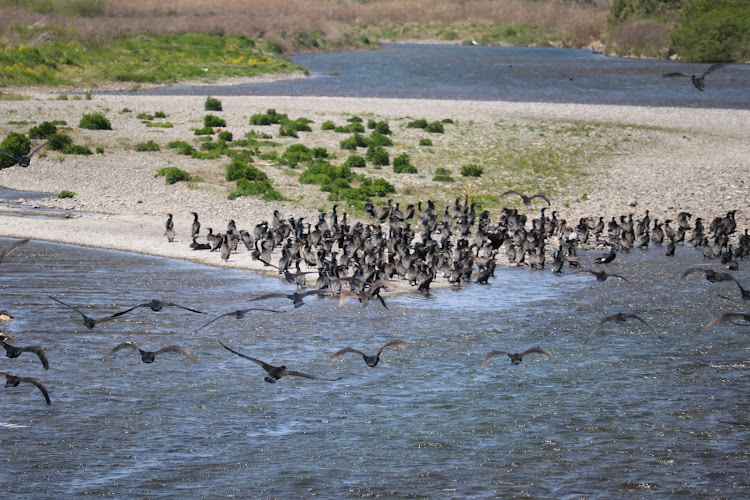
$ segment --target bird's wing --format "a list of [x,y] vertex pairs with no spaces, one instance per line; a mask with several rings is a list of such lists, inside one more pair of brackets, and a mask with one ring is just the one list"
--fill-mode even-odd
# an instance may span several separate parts
[[493,350],[488,354],[487,355],[481,365],[483,367],[493,358],[498,355],[504,354],[509,356],[510,355],[508,352],[504,351],[497,350]]
[[66,303],[54,297],[50,296],[47,296],[56,302],[60,303],[65,306],[72,309],[80,314],[85,318],[87,317],[81,310],[76,307]]
[[630,280],[629,280],[623,276],[618,274],[610,274],[606,276],[618,278],[630,283]]
[[374,294],[378,299],[380,301],[384,308],[388,308],[383,298],[380,294],[381,293],[377,293],[375,294]]
[[388,341],[386,344],[381,347],[381,351],[386,348],[391,347],[395,347],[401,349],[407,347],[407,342],[404,341],[399,339],[395,339]]
[[345,290],[341,292],[340,291],[339,303],[339,307],[342,308],[344,307],[347,299],[350,298],[359,298],[359,296],[356,292]]
[[626,314],[625,316],[629,318],[633,318],[638,320],[640,321],[649,328],[655,333],[656,333],[656,331],[650,324],[640,317],[635,314]]
[[127,341],[129,342],[124,342],[118,345],[113,348],[105,355],[104,359],[105,359],[117,352],[125,348],[130,348],[137,351],[140,351],[139,347],[135,344],[135,343]]
[[230,348],[225,345],[220,341],[218,342],[226,349],[232,352],[241,357],[252,361],[261,366],[268,372],[277,367],[275,367],[255,358],[245,355],[234,350]]
[[750,321],[750,314],[736,313],[725,313],[712,321],[703,327],[704,331],[711,329],[720,324],[725,322],[737,320],[743,321]]
[[666,77],[675,77],[680,76],[688,78],[690,78],[690,76],[682,73],[677,72],[673,72],[671,73],[664,74],[661,76]]
[[358,350],[350,347],[346,347],[346,348],[340,350],[333,354],[330,358],[332,360],[336,360],[344,354],[348,353],[357,354],[365,358],[365,354]]
[[550,200],[544,195],[540,193],[538,194],[536,194],[530,197],[530,199],[537,198],[541,198],[549,204],[547,205],[551,205]]
[[205,312],[194,309],[184,306],[179,305],[171,302],[166,303],[167,306],[182,308],[191,312],[202,314],[206,314]]
[[727,63],[714,63],[716,64],[713,64],[703,73],[702,77],[704,77],[710,73],[722,67],[727,65]]
[[608,316],[599,321],[599,322],[591,332],[589,336],[584,342],[584,343],[588,342],[588,341],[601,326],[603,324],[609,321],[613,321],[617,318],[618,314],[615,314]]
[[276,292],[278,293],[269,293],[258,296],[248,300],[250,301],[254,301],[263,300],[271,298],[284,298],[291,299],[294,297],[290,294],[282,293]]
[[514,190],[509,190],[500,195],[500,197],[503,197],[509,194],[515,194],[522,197],[524,196],[520,193]]
[[182,354],[190,360],[190,361],[195,362],[197,361],[197,357],[189,350],[181,346],[175,345],[171,345],[158,350],[153,354],[156,355],[167,352],[172,352]]
[[141,307],[144,305],[138,305],[140,306],[135,306],[125,310],[121,311],[120,311],[109,316],[101,319],[97,319],[96,321],[98,322],[102,322],[107,321],[114,319],[134,310],[139,307]]
[[36,378],[20,377],[20,381],[33,384],[40,390],[45,398],[47,404],[51,406],[51,401],[47,390],[40,380]]
[[715,273],[714,278],[715,276],[715,281],[732,281],[736,282],[737,281],[735,277],[728,273],[722,272],[718,273]]
[[691,274],[701,272],[705,274],[710,270],[706,268],[696,267],[692,267],[687,269],[683,272],[683,273],[681,277],[683,278]]
[[42,363],[45,370],[49,369],[48,359],[44,350],[41,346],[32,345],[34,346],[21,347],[23,351],[33,353],[37,355]]
[[47,141],[36,148],[29,154],[29,158],[33,157],[36,153],[49,144],[51,141],[47,140],[49,141]]
[[334,379],[315,376],[296,371],[292,370],[287,370],[286,376],[295,376],[318,380],[335,381],[339,380],[343,377],[339,377]]
[[557,358],[544,348],[537,346],[527,350],[522,353],[521,354],[522,357],[527,355],[528,354],[533,353],[537,353],[542,354],[549,358],[553,360]]
[[227,313],[218,316],[209,321],[199,328],[192,333],[196,333],[209,325],[219,319],[228,316],[237,315],[235,314],[239,311],[235,311]]
[[320,290],[314,289],[316,290],[307,290],[301,293],[296,294],[300,297],[306,297],[310,295],[328,295],[332,294],[332,292],[328,290]]
[[29,239],[23,239],[15,242],[8,246],[0,255],[0,263],[10,254],[18,248],[23,245],[29,242]]
[[0,150],[0,154],[3,154],[18,161],[20,160],[20,158],[13,154],[5,151]]

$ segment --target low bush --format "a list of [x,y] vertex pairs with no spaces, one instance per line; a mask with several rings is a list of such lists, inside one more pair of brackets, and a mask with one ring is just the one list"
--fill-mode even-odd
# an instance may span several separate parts
[[[30,151],[31,143],[30,138],[23,134],[15,132],[11,132],[0,144],[0,150],[2,150],[17,156],[27,155]],[[0,169],[8,168],[16,163],[14,159],[5,155],[0,155]]]
[[345,165],[350,168],[366,168],[366,162],[365,158],[359,155],[354,154],[350,155],[343,165]]
[[483,168],[475,164],[467,164],[462,167],[460,172],[462,176],[469,177],[480,177],[483,173]]
[[429,138],[421,138],[419,141],[419,146],[432,146],[433,144],[431,139]]
[[359,147],[367,147],[368,145],[367,139],[360,134],[356,133],[350,137],[340,141],[340,148],[346,150],[355,150]]
[[406,127],[409,128],[418,128],[423,129],[427,127],[428,123],[426,119],[417,119],[407,123]]
[[235,160],[226,166],[226,179],[229,181],[236,181],[241,179],[245,179],[251,181],[256,181],[269,180],[266,174],[251,164],[237,160]]
[[90,114],[84,114],[81,119],[78,126],[79,128],[95,130],[111,130],[111,123],[103,114],[99,113],[94,113]]
[[453,182],[454,180],[449,170],[441,167],[436,168],[436,174],[433,178],[433,181],[444,182]]
[[192,145],[184,141],[176,140],[168,143],[167,147],[171,149],[176,149],[179,154],[187,155],[191,155],[195,150]]
[[209,114],[204,116],[203,122],[205,127],[226,127],[227,125],[226,120],[218,116]]
[[29,137],[32,139],[48,139],[52,136],[57,133],[57,125],[53,122],[45,121],[37,126],[30,128],[29,133]]
[[261,196],[261,199],[265,201],[281,201],[284,199],[282,195],[272,187],[271,183],[268,179],[257,181],[253,181],[245,179],[239,179],[236,184],[236,189],[229,193],[228,197],[230,200],[242,196]]
[[62,148],[61,153],[65,154],[80,155],[93,155],[92,151],[86,146],[73,144],[69,144]]
[[283,119],[280,124],[279,133],[280,137],[298,137],[297,133],[303,131],[311,132],[312,130],[309,124],[312,123],[312,120],[302,117],[295,120]]
[[174,125],[170,122],[148,122],[145,127],[162,128],[173,128]]
[[265,113],[260,113],[252,115],[250,119],[250,125],[266,125],[279,124],[283,119],[288,118],[288,115],[279,113],[274,109],[269,108]]
[[390,163],[389,156],[387,152],[383,147],[377,146],[370,146],[367,151],[366,155],[366,159],[375,166],[388,166]]
[[155,177],[159,177],[164,176],[166,184],[170,185],[182,181],[187,181],[191,179],[189,173],[177,167],[164,167],[158,171]]
[[410,162],[410,157],[405,152],[400,155],[396,156],[393,160],[393,169],[395,173],[417,173],[417,169]]
[[438,121],[435,121],[430,123],[423,129],[426,131],[432,133],[444,133],[444,127],[442,122]]
[[214,129],[211,127],[206,126],[202,128],[194,130],[194,135],[198,136],[203,135],[211,135],[214,133]]
[[134,151],[139,152],[149,152],[160,151],[160,146],[155,142],[153,140],[149,140],[148,142],[136,144],[134,147]]
[[211,97],[207,97],[206,102],[205,100],[204,107],[205,111],[222,111],[222,104],[220,100],[216,98]]
[[393,141],[387,136],[377,130],[377,129],[372,131],[370,135],[367,139],[367,144],[371,147],[376,146],[387,147],[393,145]]
[[73,144],[73,140],[70,136],[63,134],[56,134],[49,138],[50,141],[49,148],[57,151],[61,151],[67,146]]
[[62,190],[56,195],[58,199],[71,198],[77,195],[77,193],[67,190]]

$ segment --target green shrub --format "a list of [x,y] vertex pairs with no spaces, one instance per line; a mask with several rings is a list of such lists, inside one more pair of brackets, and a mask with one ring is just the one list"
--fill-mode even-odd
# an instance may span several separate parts
[[218,116],[209,114],[204,116],[203,122],[205,127],[227,127],[226,120]]
[[241,161],[247,163],[252,163],[255,154],[253,151],[245,149],[227,149],[222,152],[233,160]]
[[380,121],[375,124],[374,130],[384,135],[390,135],[391,133],[388,122],[384,121]]
[[[23,156],[29,153],[31,146],[30,140],[26,135],[12,131],[0,144],[0,150],[2,150],[17,156]],[[0,155],[0,169],[8,168],[16,163],[14,159],[4,155]]]
[[153,140],[149,140],[148,142],[136,144],[134,147],[134,151],[139,152],[149,152],[160,151],[160,146],[155,142]]
[[366,159],[371,163],[376,166],[388,166],[390,163],[389,156],[387,152],[383,147],[377,146],[370,146],[367,151],[366,155]]
[[220,100],[216,98],[211,97],[207,97],[206,102],[205,100],[204,107],[205,111],[222,111],[222,104]]
[[269,180],[266,174],[251,164],[236,160],[230,163],[226,168],[226,179],[229,181],[236,181],[241,179],[245,179],[251,181],[258,181]]
[[462,176],[467,177],[480,177],[483,173],[483,168],[475,164],[467,164],[462,167],[460,172]]
[[313,158],[311,150],[306,146],[302,144],[292,144],[282,154],[280,158],[281,163],[295,169],[298,164],[312,161]]
[[377,125],[377,122],[373,119],[368,119],[367,126],[368,129],[375,129]]
[[176,140],[168,143],[167,147],[171,149],[177,149],[179,154],[187,155],[191,155],[195,150],[192,145],[184,141]]
[[156,117],[152,114],[147,113],[145,112],[141,112],[143,113],[139,113],[136,117],[140,120],[152,120]]
[[48,139],[52,136],[57,133],[57,127],[56,123],[45,121],[37,126],[30,128],[29,133],[29,137],[32,139]]
[[104,154],[104,148],[100,146],[97,146],[95,149],[96,154]]
[[355,150],[359,147],[367,147],[368,143],[367,138],[357,133],[356,133],[350,137],[340,141],[340,148],[346,150]]
[[387,147],[393,145],[393,141],[388,137],[377,130],[377,129],[372,131],[372,132],[367,140],[368,147],[377,146]]
[[162,111],[157,111],[154,113],[154,117],[157,118],[166,118],[166,113]]
[[52,149],[57,151],[61,151],[67,146],[73,144],[73,140],[70,136],[63,134],[54,134],[50,139],[50,143],[48,147]]
[[64,154],[81,155],[93,155],[92,151],[86,146],[71,144],[63,147],[64,148],[60,151]]
[[419,141],[419,146],[432,146],[433,144],[431,139],[429,138],[421,138]]
[[354,154],[349,156],[347,160],[343,163],[348,167],[351,168],[366,168],[366,159],[359,155]]
[[335,127],[335,131],[339,133],[365,133],[365,128],[361,123],[357,122],[352,122],[345,126]]
[[163,128],[173,128],[174,125],[170,122],[148,122],[147,124],[146,122],[146,127]]
[[312,123],[312,120],[302,117],[295,120],[291,120],[287,118],[282,120],[280,124],[279,135],[282,137],[298,137],[297,132],[304,131],[310,132],[312,130],[309,124]]
[[260,157],[262,160],[275,163],[280,163],[280,159],[279,155],[277,151],[268,151],[261,154]]
[[407,123],[407,128],[418,128],[423,129],[427,127],[428,123],[426,119],[417,119]]
[[332,183],[337,179],[342,179],[347,182],[354,177],[349,167],[344,165],[337,167],[325,161],[317,161],[301,174],[299,180],[300,184],[319,184],[324,186]]
[[199,128],[194,130],[194,135],[198,136],[199,135],[211,135],[214,133],[214,129],[211,127],[206,126],[208,127]]
[[355,115],[347,119],[348,122],[353,123],[362,123],[363,121],[361,117]]
[[177,167],[164,167],[158,171],[155,177],[165,176],[166,184],[170,185],[182,181],[187,181],[191,179],[189,173]]
[[403,153],[393,159],[393,169],[395,173],[417,173],[417,169],[410,162],[410,158],[407,153]]
[[242,196],[256,196],[261,195],[261,198],[265,201],[283,201],[283,196],[273,188],[270,181],[268,179],[256,181],[253,181],[245,179],[239,179],[236,184],[236,189],[229,193],[228,197],[230,200]]
[[201,144],[201,150],[206,151],[215,151],[220,154],[224,154],[228,148],[226,141],[219,140],[215,142],[211,141],[207,141]]
[[195,159],[203,160],[207,160],[216,159],[222,156],[223,151],[219,149],[215,149],[207,151],[193,151],[190,156]]
[[424,130],[431,133],[444,133],[444,128],[443,124],[439,121],[435,121],[430,123],[426,126]]
[[57,195],[57,199],[71,198],[77,195],[75,192],[67,190],[61,190]]
[[90,114],[84,114],[81,119],[78,126],[79,128],[95,130],[111,130],[111,123],[103,114],[99,113],[94,113]]
[[328,121],[324,121],[321,125],[321,130],[335,130],[336,126],[334,122],[330,120],[326,120]]
[[250,125],[266,125],[279,124],[284,119],[289,117],[285,114],[281,114],[277,113],[275,109],[267,109],[266,113],[262,114],[255,114],[251,116],[250,121]]
[[451,176],[451,172],[447,169],[440,167],[436,168],[436,174],[433,178],[433,181],[449,182],[453,182],[453,177]]

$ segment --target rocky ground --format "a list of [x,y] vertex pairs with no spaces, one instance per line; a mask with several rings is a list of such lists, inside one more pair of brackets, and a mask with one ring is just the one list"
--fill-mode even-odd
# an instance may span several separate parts
[[[103,148],[104,153],[87,156],[63,155],[49,149],[34,157],[28,169],[15,166],[0,171],[0,185],[13,189],[56,193],[66,189],[78,194],[68,199],[49,198],[0,206],[0,236],[18,238],[29,238],[184,259],[211,265],[260,269],[264,266],[240,251],[224,264],[216,253],[194,252],[188,247],[192,211],[198,212],[203,226],[223,233],[230,218],[248,230],[278,209],[283,217],[302,216],[313,221],[332,206],[316,186],[302,186],[296,181],[300,171],[261,165],[288,201],[268,203],[251,198],[226,199],[230,187],[222,175],[228,160],[194,160],[164,147],[171,140],[193,141],[193,130],[202,126],[205,96],[168,97],[94,94],[91,99],[34,91],[24,100],[0,100],[0,138],[13,131],[27,132],[29,127],[46,120],[65,120],[76,143]],[[739,229],[750,227],[750,202],[748,180],[750,112],[741,110],[663,108],[566,104],[309,97],[221,97],[227,128],[238,138],[251,129],[249,116],[273,108],[292,117],[309,116],[317,125],[328,119],[343,125],[351,114],[389,122],[409,139],[411,132],[403,127],[405,118],[451,119],[460,124],[444,142],[451,154],[443,154],[437,144],[433,149],[434,161],[418,176],[395,175],[386,170],[366,172],[384,177],[395,184],[403,202],[415,203],[443,190],[444,200],[464,193],[486,195],[483,186],[498,187],[487,177],[436,187],[431,172],[443,162],[454,170],[462,157],[472,158],[478,147],[490,152],[497,135],[523,130],[514,140],[520,153],[535,141],[556,141],[555,136],[540,134],[536,126],[593,125],[597,136],[574,138],[577,148],[590,151],[582,156],[580,171],[556,184],[552,205],[558,216],[574,223],[581,217],[606,218],[632,213],[638,218],[648,209],[652,218],[673,219],[679,211],[687,211],[708,221],[736,209]],[[200,178],[203,182],[168,185],[154,174],[164,166],[177,166]],[[93,131],[76,128],[82,114],[102,111],[112,122],[112,131]],[[173,128],[147,127],[135,114],[163,110]],[[335,149],[342,136],[323,134],[318,126],[301,140]],[[174,213],[177,239],[169,244],[163,232],[167,213]],[[133,151],[133,145],[150,140],[160,143],[162,151],[150,153]],[[543,203],[525,207],[509,196],[508,204],[535,216]],[[42,207],[53,209],[47,217],[29,216],[25,208]],[[629,205],[634,196],[639,201],[635,208]],[[500,209],[490,209],[494,221]]]

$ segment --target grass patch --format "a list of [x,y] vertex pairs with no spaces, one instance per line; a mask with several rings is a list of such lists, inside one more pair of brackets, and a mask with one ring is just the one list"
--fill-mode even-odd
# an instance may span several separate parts
[[170,185],[182,181],[190,181],[190,174],[187,172],[177,167],[164,167],[158,171],[155,177],[159,177],[164,176],[165,178],[166,184]]

